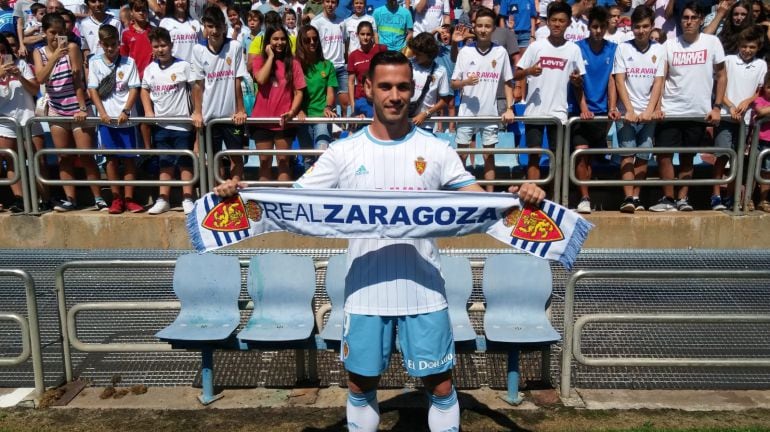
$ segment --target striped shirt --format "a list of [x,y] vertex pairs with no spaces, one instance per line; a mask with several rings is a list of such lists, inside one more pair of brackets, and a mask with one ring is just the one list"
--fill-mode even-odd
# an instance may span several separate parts
[[[367,127],[348,138],[333,143],[310,170],[296,182],[295,187],[382,190],[425,190],[458,189],[475,183],[475,179],[464,168],[459,157],[449,144],[418,128],[413,128],[405,137],[395,141],[382,141],[374,138]],[[440,268],[437,246],[433,239],[408,240],[400,239],[350,239],[348,251],[348,273],[346,281],[344,310],[349,313],[369,315],[392,316],[428,313],[446,308],[444,281]]]
[[[79,104],[75,90],[72,70],[68,55],[63,55],[57,62],[53,68],[49,77],[45,84],[47,93],[49,98],[49,108],[55,113],[62,116],[70,116],[76,114],[79,110]],[[45,46],[38,48],[44,66],[48,63],[48,58],[45,52]]]

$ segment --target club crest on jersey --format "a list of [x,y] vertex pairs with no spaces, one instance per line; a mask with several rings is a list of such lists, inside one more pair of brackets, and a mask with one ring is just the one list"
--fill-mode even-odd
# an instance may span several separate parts
[[492,67],[495,68],[496,68],[497,63],[496,60],[492,60],[491,63]]
[[[243,202],[240,196],[234,196],[223,201],[218,204],[207,213],[201,225],[205,228],[213,231],[224,232],[240,231],[249,228],[249,224],[246,207]],[[251,201],[258,207],[257,201]],[[258,215],[261,219],[261,210]]]
[[658,56],[653,55],[651,59],[652,61],[652,63],[656,63],[657,57]]
[[172,73],[170,77],[170,78],[172,81],[173,82],[177,81],[176,80],[176,74]]
[[427,163],[423,157],[419,156],[414,162],[414,164],[416,171],[419,175],[422,175],[425,171]]
[[232,61],[231,57],[227,56],[226,59],[226,63],[229,67],[232,63]]
[[[513,229],[511,233],[511,237],[527,241],[548,242],[554,242],[563,240],[564,236],[562,232],[555,222],[546,214],[541,210],[527,207],[522,210],[515,209],[518,215]],[[505,227],[511,222],[507,215],[504,220]]]
[[117,78],[122,80],[124,77],[124,73],[121,71],[119,71],[117,75],[119,77]]
[[322,78],[326,78],[327,75],[325,71],[321,71],[320,74]]

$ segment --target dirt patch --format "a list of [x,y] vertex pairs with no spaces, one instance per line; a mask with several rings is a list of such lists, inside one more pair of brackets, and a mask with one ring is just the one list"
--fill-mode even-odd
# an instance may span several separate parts
[[[319,409],[300,407],[263,409],[208,409],[171,411],[167,410],[144,410],[20,409],[0,410],[0,431],[53,431],[74,432],[147,430],[160,432],[219,431],[299,431],[312,432],[345,430],[345,408]],[[633,430],[652,431],[657,430],[770,431],[770,410],[754,410],[738,412],[689,412],[670,410],[593,411],[556,407],[526,411],[490,410],[479,407],[462,410],[462,431],[536,431]],[[426,409],[406,408],[392,409],[386,405],[382,408],[381,429],[391,431],[427,431]]]

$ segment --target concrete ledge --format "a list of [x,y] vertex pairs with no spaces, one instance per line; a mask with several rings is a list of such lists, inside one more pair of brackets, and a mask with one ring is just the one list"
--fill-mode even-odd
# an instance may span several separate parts
[[[0,213],[0,248],[101,249],[191,249],[185,225],[184,215],[180,212],[169,212],[162,215],[134,214],[110,215],[104,212],[77,211],[65,214],[49,213],[38,216]],[[645,213],[627,215],[616,212],[596,212],[586,218],[596,225],[586,243],[586,248],[675,248],[734,249],[763,249],[770,245],[770,214],[755,212],[747,216],[732,216],[719,212],[704,211],[685,213]],[[240,249],[261,248],[287,249],[306,248],[346,248],[346,241],[299,236],[285,233],[272,233],[242,242],[233,247]],[[503,248],[508,247],[486,235],[472,235],[463,237],[438,239],[440,248]]]

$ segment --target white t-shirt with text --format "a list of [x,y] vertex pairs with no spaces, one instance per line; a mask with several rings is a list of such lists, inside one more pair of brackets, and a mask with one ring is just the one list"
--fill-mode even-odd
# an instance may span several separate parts
[[668,39],[664,44],[668,69],[662,101],[662,111],[669,116],[704,116],[712,109],[712,90],[714,82],[714,70],[716,65],[724,62],[725,57],[723,48],[719,40],[716,36],[701,33],[693,44],[687,43],[681,36],[673,39]]
[[[130,89],[138,89],[141,85],[137,69],[132,57],[120,56],[119,63],[115,72],[115,88],[110,97],[102,99],[102,103],[107,114],[111,117],[118,117],[127,104]],[[108,76],[113,70],[115,65],[107,63],[107,59],[102,55],[96,55],[91,57],[89,65],[87,85],[89,89],[97,89],[101,80]],[[131,107],[131,111],[132,117],[136,112],[135,107]],[[129,127],[129,125],[124,125],[124,127]]]
[[236,41],[226,39],[218,53],[212,52],[207,45],[195,45],[193,49],[193,75],[196,81],[203,81],[204,86],[202,102],[202,113],[204,121],[219,117],[230,117],[235,113],[236,105],[235,91],[236,87],[236,78],[242,78],[248,75],[241,45]]
[[[613,70],[613,74],[625,74],[625,84],[633,110],[637,113],[643,112],[648,106],[655,78],[665,76],[665,51],[662,45],[651,41],[646,51],[640,52],[632,40],[618,45],[615,55]],[[623,114],[627,111],[620,100],[618,100],[618,108]]]
[[318,31],[323,54],[325,59],[331,61],[336,68],[345,67],[345,50],[344,46],[345,30],[344,20],[335,15],[334,21],[326,17],[322,12],[311,20],[311,25],[315,27]]
[[458,116],[498,116],[498,110],[495,96],[501,81],[507,82],[513,79],[513,73],[507,51],[503,47],[493,44],[487,52],[483,53],[474,46],[463,47],[458,54],[456,65],[451,80],[464,80],[472,73],[478,74],[479,82],[475,85],[467,85],[462,88],[461,100],[458,112]]
[[[153,106],[153,110],[156,117],[189,117],[191,113],[191,108],[189,104],[190,86],[195,80],[190,62],[175,58],[173,63],[165,68],[161,67],[157,61],[153,61],[146,67],[141,85],[143,89],[148,89]],[[160,124],[161,127],[171,130],[189,131],[193,127],[188,124],[173,125],[169,124]]]

